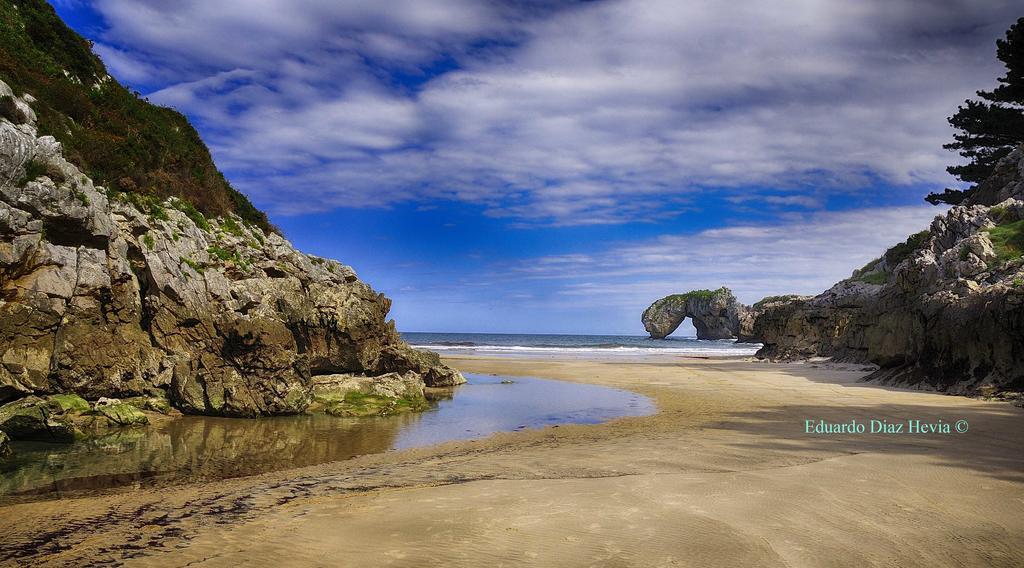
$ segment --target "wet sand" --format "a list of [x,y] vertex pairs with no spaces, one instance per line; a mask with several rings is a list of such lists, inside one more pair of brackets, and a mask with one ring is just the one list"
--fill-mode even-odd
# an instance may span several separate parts
[[[631,389],[653,399],[659,413],[592,426],[569,426],[495,435],[489,438],[359,457],[348,461],[231,480],[0,507],[0,558],[10,565],[78,565],[107,561],[144,566],[429,566],[1024,566],[1024,410],[1005,403],[883,388],[855,382],[863,372],[792,365],[674,358],[639,362],[449,358],[449,362],[464,371],[563,379]],[[806,434],[804,420],[867,421],[873,418],[899,424],[914,418],[925,423],[967,421],[970,429],[963,434]]]

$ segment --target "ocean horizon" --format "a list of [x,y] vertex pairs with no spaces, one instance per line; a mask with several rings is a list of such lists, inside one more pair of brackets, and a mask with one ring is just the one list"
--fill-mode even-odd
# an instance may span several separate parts
[[513,353],[564,354],[614,354],[689,355],[714,357],[751,356],[762,346],[758,343],[740,343],[735,340],[701,340],[691,336],[673,336],[663,339],[654,339],[644,335],[574,334],[475,333],[401,332],[402,338],[415,347],[432,350],[445,354],[508,354]]

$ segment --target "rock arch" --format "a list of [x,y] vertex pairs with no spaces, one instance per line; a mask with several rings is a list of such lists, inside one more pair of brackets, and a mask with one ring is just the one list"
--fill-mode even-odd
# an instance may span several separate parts
[[723,287],[716,290],[696,290],[681,294],[670,295],[656,301],[643,312],[642,321],[651,338],[662,339],[673,333],[686,318],[691,319],[697,331],[697,339],[728,339],[740,336],[741,320],[747,310],[746,306],[740,304],[728,288]]

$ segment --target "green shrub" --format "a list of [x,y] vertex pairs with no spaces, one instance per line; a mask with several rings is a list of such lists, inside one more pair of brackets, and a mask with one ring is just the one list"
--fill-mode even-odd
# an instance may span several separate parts
[[88,206],[90,203],[88,196],[83,192],[79,190],[75,190],[73,194],[76,199],[84,206]]
[[853,278],[857,278],[864,274],[872,271],[875,267],[882,259],[880,257],[874,259],[870,261],[862,267],[854,270],[851,277]]
[[930,230],[925,230],[912,235],[904,242],[896,245],[887,250],[884,255],[888,267],[894,268],[905,259],[910,257],[912,253],[920,248],[930,237]]
[[958,256],[959,261],[966,261],[969,257],[971,253],[970,247],[966,245],[962,245],[959,251]]
[[985,229],[993,245],[996,255],[996,263],[1001,264],[1024,255],[1024,219],[1009,223],[1002,223],[991,228]]
[[25,171],[18,185],[23,186],[29,182],[37,179],[42,176],[47,175],[48,169],[46,164],[35,160],[30,160],[23,164],[23,167]]
[[189,258],[182,256],[179,260],[184,264],[188,266],[198,273],[203,275],[205,268],[199,263]]
[[216,245],[211,245],[213,246],[208,247],[207,252],[222,261],[232,260],[237,256],[235,252],[229,251]]
[[151,209],[150,216],[150,220],[166,221],[170,220],[169,216],[164,208],[160,205],[156,205]]
[[862,282],[878,285],[881,285],[886,283],[888,279],[888,275],[884,272],[873,272],[862,275],[856,279]]
[[221,247],[216,245],[208,247],[207,252],[222,262],[230,261],[243,270],[247,270],[249,266],[248,262],[243,259],[236,251],[230,251]]
[[120,191],[114,192],[114,199],[119,202],[128,203],[134,206],[137,210],[146,215],[152,221],[169,221],[169,217],[160,200],[157,196],[145,194]]
[[155,242],[153,237],[151,233],[148,233],[143,236],[143,241],[149,250],[153,250],[155,246]]
[[181,200],[175,200],[173,203],[174,207],[183,213],[194,222],[196,226],[205,231],[210,231],[210,225],[204,214],[198,210],[189,202]]
[[231,235],[238,237],[242,237],[244,233],[242,229],[234,219],[230,217],[224,217],[220,224],[220,228]]
[[718,294],[727,292],[726,287],[722,287],[716,290],[702,289],[693,290],[686,293],[669,295],[662,300],[666,301],[687,301],[691,299],[709,299]]
[[1014,279],[1012,283],[1016,287],[1024,287],[1024,279],[1023,279],[1019,277]]
[[752,305],[755,309],[759,309],[770,303],[785,302],[800,298],[799,295],[792,294],[790,295],[785,295],[767,296],[756,302]]
[[998,223],[1007,212],[1007,208],[1004,206],[994,206],[989,209],[989,213],[990,217]]

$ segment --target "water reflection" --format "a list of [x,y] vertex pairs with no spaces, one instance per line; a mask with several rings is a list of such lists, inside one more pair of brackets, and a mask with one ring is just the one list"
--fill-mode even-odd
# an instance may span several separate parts
[[467,374],[468,383],[453,390],[433,392],[433,408],[427,412],[377,418],[342,418],[323,415],[254,419],[234,419],[190,416],[167,421],[144,429],[125,430],[104,438],[70,445],[16,443],[14,458],[0,462],[0,495],[54,495],[122,486],[166,484],[233,477],[349,459],[355,456],[454,440],[477,438],[497,432],[568,423],[597,423],[621,416],[649,414],[654,408],[648,399],[631,392],[596,386],[527,378],[508,378]]
[[424,413],[414,427],[401,429],[395,442],[395,448],[416,447],[449,440],[478,438],[498,432],[541,427],[558,424],[594,424],[625,416],[645,415],[654,411],[650,399],[633,392],[593,385],[529,378],[514,378],[479,375],[466,375],[469,383],[461,387],[453,398],[439,402],[435,410]]

